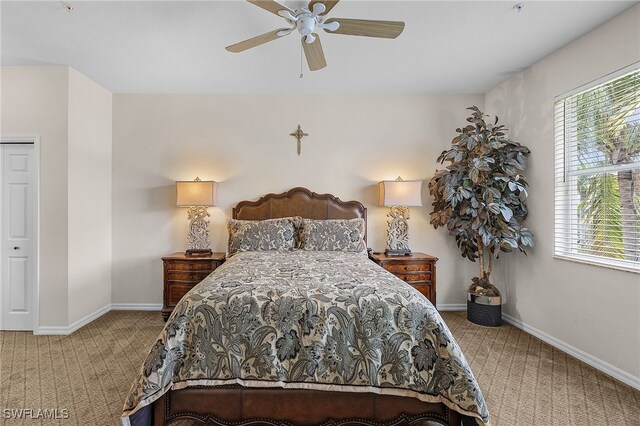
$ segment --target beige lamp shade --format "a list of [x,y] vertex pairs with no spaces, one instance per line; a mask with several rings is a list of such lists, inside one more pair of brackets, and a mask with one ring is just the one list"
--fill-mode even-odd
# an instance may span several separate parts
[[422,206],[421,196],[422,186],[422,181],[420,180],[409,181],[399,180],[392,181],[383,181],[379,183],[379,205],[388,206]]
[[177,195],[177,206],[181,207],[198,206],[215,206],[215,195],[217,183],[214,181],[203,181],[197,180],[195,181],[176,181]]

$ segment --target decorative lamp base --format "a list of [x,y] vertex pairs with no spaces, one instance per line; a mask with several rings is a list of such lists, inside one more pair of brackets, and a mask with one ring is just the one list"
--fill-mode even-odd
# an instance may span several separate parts
[[187,210],[188,218],[190,221],[188,239],[188,247],[187,254],[191,253],[196,253],[200,251],[205,250],[211,253],[209,247],[210,243],[208,229],[209,219],[208,221],[209,214],[206,206],[192,206]]
[[411,253],[411,251],[408,246],[408,231],[409,227],[408,223],[409,217],[409,208],[405,206],[392,206],[387,216],[391,219],[388,221],[387,242],[387,250],[385,250],[385,254],[390,255],[407,255]]

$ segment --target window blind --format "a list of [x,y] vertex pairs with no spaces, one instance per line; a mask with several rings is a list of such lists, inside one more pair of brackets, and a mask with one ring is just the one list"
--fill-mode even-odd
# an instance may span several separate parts
[[598,81],[555,100],[555,255],[580,261],[640,272],[640,63],[609,76],[603,81]]

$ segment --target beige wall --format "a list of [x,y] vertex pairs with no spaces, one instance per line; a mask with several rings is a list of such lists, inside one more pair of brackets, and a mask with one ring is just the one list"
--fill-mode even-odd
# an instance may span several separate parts
[[54,67],[2,67],[0,134],[4,136],[40,136],[40,181],[39,326],[55,330],[63,330],[76,321],[111,303],[111,147],[112,109],[110,93],[73,69],[65,66]]
[[[198,177],[218,181],[217,207],[210,208],[213,249],[224,251],[227,235],[225,226],[232,206],[239,201],[300,186],[319,192],[333,193],[343,199],[359,199],[368,207],[370,247],[384,249],[387,208],[377,206],[377,182],[384,179],[394,179],[399,175],[406,179],[428,179],[435,171],[437,155],[450,144],[455,128],[465,123],[466,107],[475,104],[483,107],[483,96],[357,96],[308,95],[304,96],[234,95],[114,95],[113,160],[113,303],[162,303],[162,255],[186,249],[187,211],[175,206],[175,181]],[[410,242],[412,249],[438,255],[438,303],[465,304],[465,290],[475,268],[460,258],[451,239],[441,230],[435,231],[428,222],[431,201],[425,184],[422,208],[412,208]],[[309,136],[303,139],[301,156],[297,157],[295,141],[289,134],[300,123]]]
[[640,382],[640,275],[554,259],[554,134],[553,108],[554,97],[640,60],[640,6],[636,6],[623,14],[543,60],[488,92],[485,100],[487,112],[498,116],[511,127],[513,138],[527,145],[532,149],[530,168],[528,172],[531,189],[529,225],[535,234],[537,245],[528,257],[518,257],[505,264],[507,277],[505,313],[611,365],[632,381]]
[[54,326],[66,326],[68,322],[67,279],[68,246],[67,219],[67,190],[68,90],[68,67],[4,67],[0,68],[1,86],[1,99],[0,132],[1,136],[40,136],[41,149],[40,158],[40,239],[39,260],[40,266],[39,321],[41,325]]
[[112,129],[112,97],[111,93],[75,70],[69,68],[69,128],[68,151],[68,280],[69,320],[70,324],[110,304],[111,300],[111,186],[112,174],[111,151]]

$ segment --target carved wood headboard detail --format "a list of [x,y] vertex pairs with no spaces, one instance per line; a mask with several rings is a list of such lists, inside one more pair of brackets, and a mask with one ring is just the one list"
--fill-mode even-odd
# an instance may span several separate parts
[[318,194],[302,187],[296,187],[286,192],[278,194],[270,193],[255,201],[240,201],[232,210],[232,218],[242,220],[259,220],[295,216],[312,219],[342,219],[363,218],[365,222],[365,242],[366,240],[367,210],[362,203],[355,201],[343,201],[331,194]]

